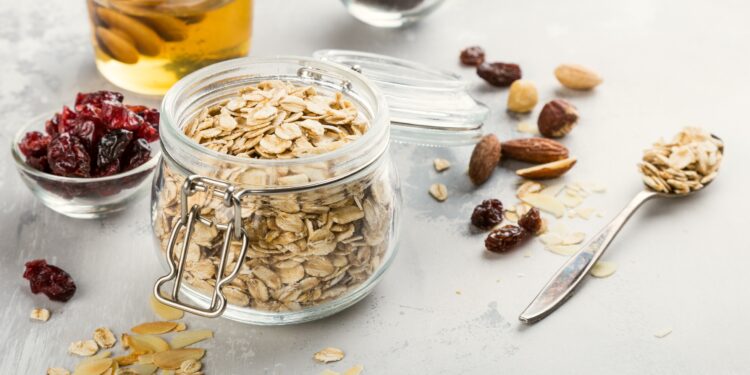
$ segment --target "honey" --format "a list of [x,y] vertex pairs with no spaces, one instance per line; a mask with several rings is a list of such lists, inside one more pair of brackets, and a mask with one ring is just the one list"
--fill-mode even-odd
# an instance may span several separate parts
[[97,67],[103,76],[116,85],[130,91],[145,94],[162,95],[179,79],[197,69],[216,62],[246,55],[249,51],[252,25],[252,0],[87,0],[92,28],[92,39]]

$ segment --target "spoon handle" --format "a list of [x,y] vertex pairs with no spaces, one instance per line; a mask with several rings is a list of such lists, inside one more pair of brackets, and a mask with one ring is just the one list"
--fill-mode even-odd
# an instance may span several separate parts
[[546,317],[565,302],[569,298],[604,252],[617,234],[634,212],[646,201],[658,195],[657,193],[650,191],[641,191],[630,202],[613,220],[582,247],[577,253],[570,257],[539,293],[519,317],[520,321],[527,324],[532,324]]

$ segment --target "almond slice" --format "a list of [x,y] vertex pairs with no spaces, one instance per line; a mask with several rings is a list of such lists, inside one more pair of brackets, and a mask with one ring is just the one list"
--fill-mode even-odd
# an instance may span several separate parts
[[34,308],[30,314],[30,318],[36,320],[42,321],[45,322],[49,320],[50,314],[49,310],[42,308]]
[[158,321],[154,322],[149,322],[141,324],[131,328],[131,331],[138,334],[155,334],[157,335],[166,333],[171,331],[176,328],[178,324],[176,322],[164,321]]
[[550,196],[537,193],[529,193],[518,197],[523,201],[531,205],[532,206],[549,213],[552,214],[558,218],[562,217],[565,212],[565,206],[554,198]]
[[577,160],[575,157],[565,159],[518,170],[516,172],[517,175],[524,178],[533,179],[547,179],[559,177],[571,169],[575,164]]
[[599,278],[605,278],[610,276],[615,273],[617,269],[617,265],[613,262],[599,261],[592,267],[590,272],[592,276]]
[[127,367],[127,369],[138,375],[150,375],[154,374],[157,370],[159,368],[155,365],[151,364],[137,364]]
[[156,353],[153,358],[156,366],[162,369],[178,369],[183,362],[190,359],[199,360],[205,355],[205,349],[190,348],[185,349],[174,349]]
[[80,364],[74,371],[73,375],[100,375],[106,371],[111,368],[114,362],[111,358],[104,358],[90,361]]
[[152,309],[156,315],[165,320],[174,320],[181,319],[184,315],[183,311],[166,305],[158,301],[152,293],[150,296],[150,302]]
[[145,354],[162,352],[170,349],[169,344],[163,339],[157,336],[149,335],[132,335],[123,334],[123,343],[127,342],[127,346],[131,347],[134,352],[138,354]]
[[344,358],[344,352],[340,349],[332,347],[327,347],[316,353],[315,353],[313,358],[317,361],[321,363],[326,363],[339,361]]
[[68,349],[69,353],[74,354],[81,356],[87,357],[96,354],[99,348],[97,344],[94,340],[84,340],[80,341],[75,341],[70,344]]
[[141,354],[143,355],[139,355],[136,364],[153,364],[153,358],[154,354]]
[[203,330],[189,330],[182,332],[176,333],[173,337],[170,342],[170,346],[174,349],[180,349],[212,337],[213,337],[213,331],[205,329]]
[[93,338],[96,343],[102,348],[112,348],[116,342],[116,338],[112,332],[108,328],[104,327],[100,327],[95,330],[93,334]]
[[654,333],[654,336],[657,338],[663,338],[667,336],[672,333],[672,329],[670,328],[664,328]]
[[351,368],[350,368],[343,373],[342,375],[358,375],[363,371],[364,367],[364,366],[360,364],[361,365],[356,365]]
[[562,244],[565,245],[576,245],[582,243],[586,236],[586,234],[582,232],[572,232],[574,233],[569,233],[564,235],[562,239]]
[[187,328],[186,324],[182,322],[178,322],[177,326],[174,328],[174,332],[178,332],[185,331]]
[[133,364],[137,362],[139,358],[139,355],[135,353],[131,353],[127,355],[120,356],[113,358],[115,362],[119,365],[124,366],[128,366]]
[[581,247],[577,245],[546,245],[546,249],[556,254],[565,256],[569,256],[575,254]]

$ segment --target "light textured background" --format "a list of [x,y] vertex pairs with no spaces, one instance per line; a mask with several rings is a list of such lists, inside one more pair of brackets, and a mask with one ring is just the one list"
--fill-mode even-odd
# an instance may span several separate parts
[[[383,281],[367,299],[339,315],[311,324],[268,328],[247,326],[225,320],[188,319],[190,326],[214,328],[217,338],[206,345],[208,374],[316,374],[328,367],[339,371],[363,363],[366,374],[488,374],[493,373],[562,374],[738,374],[750,372],[750,316],[747,227],[748,148],[747,98],[750,31],[750,3],[739,1],[449,1],[417,27],[399,31],[374,29],[355,21],[336,0],[260,1],[256,7],[252,55],[309,54],[320,48],[348,48],[372,51],[413,59],[458,72],[476,84],[474,92],[493,109],[485,128],[504,138],[514,137],[516,120],[504,112],[506,91],[485,87],[471,70],[457,66],[458,50],[470,44],[484,45],[491,60],[519,62],[526,77],[538,82],[542,101],[561,96],[574,102],[582,113],[580,124],[564,141],[581,160],[569,177],[605,181],[610,191],[587,202],[605,211],[605,219],[572,221],[571,226],[593,234],[641,188],[635,166],[642,149],[658,137],[671,135],[684,125],[699,124],[724,137],[727,153],[720,178],[707,191],[692,199],[650,202],[623,231],[604,258],[620,265],[617,273],[608,279],[590,281],[569,303],[551,317],[533,327],[522,327],[515,318],[564,259],[543,249],[537,241],[508,255],[496,256],[482,251],[483,236],[470,233],[466,222],[473,206],[483,198],[498,197],[513,204],[513,172],[500,168],[486,185],[474,190],[464,174],[471,148],[439,149],[396,145],[392,150],[403,184],[405,205],[400,253]],[[40,205],[22,183],[6,148],[0,160],[0,374],[42,374],[50,364],[71,368],[76,361],[65,353],[69,342],[86,337],[96,326],[105,325],[118,332],[153,317],[145,302],[154,279],[162,273],[152,243],[145,197],[124,214],[103,220],[83,221],[63,217]],[[110,87],[94,69],[83,0],[0,1],[0,142],[6,145],[24,119],[70,102],[76,92]],[[32,295],[21,275],[24,261],[41,256],[71,272],[80,289],[68,304],[51,303],[42,295]],[[559,89],[551,72],[559,62],[581,62],[599,69],[606,82],[593,93],[574,93]],[[348,355],[342,362],[326,366],[313,363],[310,355],[327,345],[343,348]],[[445,182],[451,195],[446,203],[436,203],[425,192],[432,182]],[[28,313],[33,306],[49,307],[54,315],[46,325],[29,321]],[[454,167],[440,176],[431,169],[431,160],[439,155],[454,162]],[[675,331],[665,339],[656,339],[653,332],[669,327]],[[128,95],[130,101],[158,102]]]

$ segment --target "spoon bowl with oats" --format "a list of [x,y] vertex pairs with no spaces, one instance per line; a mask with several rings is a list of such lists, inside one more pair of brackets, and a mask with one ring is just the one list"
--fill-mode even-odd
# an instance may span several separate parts
[[699,128],[688,127],[679,132],[671,142],[661,140],[645,151],[641,162],[638,166],[645,187],[644,191],[639,192],[621,212],[565,263],[542,289],[530,304],[519,316],[520,321],[527,324],[532,324],[541,320],[553,312],[569,298],[601,257],[612,241],[628,220],[643,203],[655,197],[677,198],[689,196],[703,189],[714,180],[717,175],[724,153],[724,144],[720,138]]

